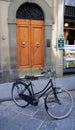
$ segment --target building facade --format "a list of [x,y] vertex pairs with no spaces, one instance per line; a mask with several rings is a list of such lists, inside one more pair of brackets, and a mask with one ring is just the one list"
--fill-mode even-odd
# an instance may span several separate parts
[[75,1],[74,0],[70,1],[71,0],[65,0],[65,4],[64,17],[64,29],[65,43],[64,58],[64,73],[69,73],[67,72],[75,73]]
[[23,73],[28,74],[28,71],[31,75],[32,74],[36,72],[34,71],[39,72],[44,69],[49,68],[52,66],[56,71],[57,76],[62,76],[63,74],[63,51],[58,49],[57,50],[56,40],[59,35],[63,35],[63,31],[64,9],[64,0],[16,0],[0,0],[0,81],[10,81],[12,80],[22,72]]

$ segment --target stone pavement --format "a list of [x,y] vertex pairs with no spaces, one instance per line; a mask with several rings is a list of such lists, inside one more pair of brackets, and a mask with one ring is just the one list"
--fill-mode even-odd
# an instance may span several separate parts
[[38,106],[33,106],[29,105],[29,106],[25,108],[21,108],[15,105],[13,101],[9,101],[1,102],[0,105],[0,130],[75,130],[75,91],[72,91],[71,93],[73,97],[74,100],[74,104],[73,109],[71,113],[67,118],[60,120],[56,120],[50,117],[46,112],[44,106],[43,100],[41,98],[39,103]]
[[[11,92],[12,84],[14,83],[3,83],[5,84],[0,84],[0,130],[75,130],[75,91],[71,91],[71,93],[73,97],[74,103],[73,110],[70,115],[66,118],[61,120],[55,120],[48,115],[45,110],[44,105],[43,99],[41,99],[38,105],[39,106],[33,106],[29,105],[29,106],[25,108],[21,108],[14,104],[14,103],[11,99]],[[75,90],[75,76],[65,76],[67,77],[56,78],[56,85],[67,89],[70,90]],[[34,85],[34,91],[39,91],[47,83],[48,79],[41,79],[33,81]],[[12,101],[9,101],[10,100]],[[2,101],[4,102],[1,102]]]
[[[69,90],[75,90],[75,75],[71,75],[73,76],[66,76],[58,78],[56,78],[56,86],[68,89]],[[0,101],[11,100],[12,99],[11,96],[11,90],[13,83],[10,82],[6,83],[0,84]],[[34,86],[34,90],[37,91],[41,90],[46,84],[47,83],[49,79],[47,78],[40,78],[37,80],[33,81]]]

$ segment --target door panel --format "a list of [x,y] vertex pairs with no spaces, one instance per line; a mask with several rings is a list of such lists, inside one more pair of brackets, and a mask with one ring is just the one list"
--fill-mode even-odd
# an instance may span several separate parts
[[[38,67],[36,66],[41,67],[43,67],[44,58],[43,51],[44,53],[43,49],[44,51],[43,38],[44,38],[43,33],[44,32],[43,27],[43,22],[40,21],[39,24],[37,20],[35,24],[34,23],[33,25],[34,21],[31,21],[31,43],[33,44],[32,47],[33,45],[32,49],[32,53],[33,51],[32,56],[32,67]],[[42,27],[41,25],[42,23]]]
[[43,67],[44,63],[44,23],[43,21],[29,20],[24,20],[18,19],[17,22],[17,46],[18,50],[17,48],[18,60],[18,66],[19,68],[23,68],[38,67],[36,68],[40,67]]
[[27,25],[23,24],[23,21],[19,21],[18,19],[17,23],[18,21],[17,30],[17,40],[18,54],[18,67],[21,68],[30,67],[30,40],[29,42],[30,38],[30,28],[29,24]]

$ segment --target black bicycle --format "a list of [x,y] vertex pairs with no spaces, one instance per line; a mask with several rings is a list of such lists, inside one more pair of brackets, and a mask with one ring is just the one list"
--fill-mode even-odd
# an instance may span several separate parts
[[13,101],[19,106],[21,107],[25,107],[29,105],[30,104],[36,106],[38,105],[39,101],[40,98],[45,95],[44,102],[45,107],[46,111],[49,115],[55,119],[62,119],[66,117],[71,113],[73,106],[73,99],[69,91],[58,87],[55,87],[54,82],[55,80],[54,75],[54,71],[49,70],[49,71],[42,73],[43,74],[39,76],[43,76],[50,75],[49,80],[46,86],[39,92],[35,93],[34,90],[32,80],[38,79],[40,77],[36,76],[26,76],[23,78],[18,78],[13,84],[11,92]]

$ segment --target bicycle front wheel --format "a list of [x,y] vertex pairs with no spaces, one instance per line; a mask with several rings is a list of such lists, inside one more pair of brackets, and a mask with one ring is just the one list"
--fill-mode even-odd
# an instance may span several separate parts
[[16,81],[18,82],[14,83],[11,91],[12,98],[16,105],[20,106],[21,107],[26,107],[28,104],[28,102],[27,102],[20,97],[21,92],[23,94],[25,94],[29,96],[30,94],[29,88],[27,88],[25,83],[20,81]]
[[57,101],[53,93],[53,92],[48,94],[45,99],[45,107],[48,114],[55,119],[62,119],[67,117],[67,115],[68,117],[71,112],[73,107],[73,99],[69,91],[68,91],[64,89],[58,88],[57,87],[55,91],[58,99]]

